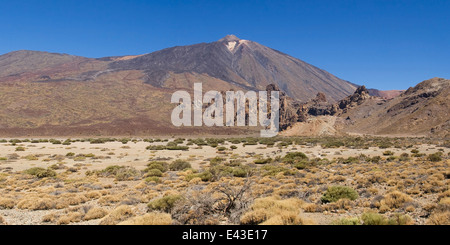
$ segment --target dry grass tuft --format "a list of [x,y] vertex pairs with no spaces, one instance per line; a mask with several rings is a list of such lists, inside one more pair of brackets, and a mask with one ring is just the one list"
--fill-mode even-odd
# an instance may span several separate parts
[[304,203],[302,200],[295,198],[284,199],[284,200],[277,196],[273,196],[269,197],[256,199],[249,212],[245,213],[241,218],[241,224],[246,225],[254,225],[258,224],[265,225],[298,225],[311,224],[311,221],[305,219],[300,216],[300,209]]
[[406,194],[403,193],[398,191],[395,191],[388,193],[385,197],[381,202],[382,207],[384,203],[386,205],[390,208],[401,208],[405,203],[410,202],[413,200],[413,199]]
[[50,198],[49,198],[29,197],[27,198],[22,200],[17,204],[17,208],[21,209],[36,210],[45,210],[54,209],[56,206],[56,202]]
[[105,217],[108,213],[105,209],[98,207],[94,207],[87,212],[83,218],[83,220],[88,221],[88,220],[99,219]]
[[14,199],[8,198],[4,198],[0,197],[0,209],[10,209],[14,208],[14,207],[16,203]]
[[118,225],[171,225],[173,221],[172,220],[171,215],[167,213],[153,212],[149,213],[142,216],[135,217],[125,221],[119,223]]
[[80,222],[83,216],[82,213],[78,212],[71,212],[59,218],[58,222],[56,223],[59,225],[69,224],[71,223]]
[[115,209],[101,220],[100,225],[115,225],[130,218],[135,215],[135,214],[131,207],[127,205],[121,205]]

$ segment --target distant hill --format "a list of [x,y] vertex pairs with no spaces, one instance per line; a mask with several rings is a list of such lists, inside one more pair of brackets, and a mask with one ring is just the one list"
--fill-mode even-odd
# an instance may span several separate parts
[[[0,125],[0,135],[11,136],[44,135],[104,135],[163,134],[188,132],[207,133],[219,129],[209,128],[175,128],[171,126],[170,113],[175,106],[169,102],[173,92],[181,89],[192,91],[194,82],[202,82],[204,91],[211,90],[224,91],[231,90],[264,90],[268,84],[276,84],[285,94],[298,101],[309,101],[319,92],[324,93],[330,101],[337,101],[352,93],[356,89],[355,85],[340,79],[327,72],[288,55],[249,40],[241,40],[231,34],[215,42],[169,48],[144,55],[107,57],[95,59],[63,54],[23,50],[0,55]],[[248,132],[245,128],[238,129],[229,128],[218,130],[224,133]]]
[[372,89],[368,89],[370,95],[373,96],[380,97],[386,99],[391,99],[396,97],[405,91],[406,90],[384,90]]
[[342,127],[345,131],[370,134],[387,135],[407,135],[426,136],[431,135],[445,137],[450,137],[450,122],[449,118],[450,106],[450,80],[439,78],[434,78],[422,82],[412,88],[410,88],[398,96],[388,101],[375,97],[365,100],[362,104],[347,111],[341,117],[347,119]]

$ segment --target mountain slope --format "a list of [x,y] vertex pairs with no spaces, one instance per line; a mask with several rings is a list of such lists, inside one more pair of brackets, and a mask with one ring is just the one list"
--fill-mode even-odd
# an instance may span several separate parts
[[264,90],[267,85],[276,84],[284,92],[292,98],[302,101],[307,101],[313,98],[317,92],[323,92],[332,100],[338,100],[352,93],[357,88],[352,84],[340,79],[327,72],[300,60],[252,41],[242,40],[230,34],[216,42],[169,48],[131,59],[112,62],[109,66],[110,69],[119,70],[141,70],[145,72],[147,83],[160,87],[165,87],[164,83],[170,72],[179,73],[192,72],[200,74],[206,74],[210,76],[250,90]]
[[388,101],[378,98],[373,97],[367,100],[359,106],[348,111],[341,116],[348,119],[343,127],[347,132],[388,135],[432,135],[444,137],[450,137],[450,122],[449,118],[450,106],[450,80],[439,78],[434,78],[422,82],[398,96]]
[[202,82],[204,92],[211,90],[223,91],[234,90],[265,90],[266,86],[273,83],[295,100],[307,101],[319,92],[323,92],[330,101],[338,100],[350,94],[355,90],[355,86],[311,65],[280,52],[251,41],[241,40],[234,36],[227,36],[216,42],[169,48],[148,54],[132,56],[107,57],[95,59],[62,54],[33,51],[17,51],[0,56],[0,134],[5,136],[86,135],[153,134],[165,134],[187,132],[205,132],[234,133],[252,132],[247,128],[174,128],[170,121],[172,109],[176,106],[170,103],[171,94],[178,90],[192,91],[194,82]]

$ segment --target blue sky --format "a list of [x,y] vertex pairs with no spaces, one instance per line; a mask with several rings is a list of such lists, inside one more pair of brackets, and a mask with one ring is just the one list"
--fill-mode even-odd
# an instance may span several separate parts
[[217,1],[198,1],[100,0],[94,1],[76,0],[12,0],[0,2],[0,54],[22,49],[66,53],[89,57],[142,54],[173,46],[215,41],[228,34],[234,34],[243,39],[252,40],[283,52],[326,70],[343,79],[372,88],[384,89],[405,89],[427,79],[434,77],[450,78],[450,0],[405,1],[390,0],[330,1]]

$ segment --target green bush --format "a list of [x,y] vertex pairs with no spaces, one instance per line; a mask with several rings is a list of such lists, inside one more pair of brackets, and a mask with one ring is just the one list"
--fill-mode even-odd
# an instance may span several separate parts
[[103,170],[95,172],[99,175],[105,177],[115,177],[116,180],[121,181],[136,179],[141,176],[141,172],[132,167],[127,166],[122,166],[114,165],[110,166],[109,166]]
[[254,160],[254,163],[257,164],[266,164],[272,162],[273,159],[272,158],[268,158],[266,159],[258,159]]
[[15,150],[16,151],[25,151],[25,147],[18,146],[20,147],[16,147]]
[[161,181],[159,177],[155,176],[152,176],[145,178],[145,181],[148,182],[160,183]]
[[225,158],[217,157],[213,158],[212,158],[208,161],[210,161],[210,164],[211,166],[219,164],[226,160]]
[[233,168],[233,176],[235,177],[239,177],[241,178],[246,177],[250,175],[251,175],[251,169],[248,167],[235,167],[237,168]]
[[394,155],[394,152],[390,151],[384,151],[383,154],[385,156],[390,156]]
[[296,171],[280,166],[272,165],[265,165],[265,166],[261,168],[264,170],[263,176],[275,176],[280,173],[284,173],[282,174],[286,176],[291,175],[295,175]]
[[192,168],[191,164],[189,162],[179,159],[174,161],[169,165],[169,169],[173,171],[178,171],[190,168]]
[[435,152],[437,153],[430,154],[428,155],[427,160],[434,162],[438,162],[442,160],[442,152]]
[[226,149],[226,147],[220,146],[222,147],[217,147],[217,150],[220,151],[225,151]]
[[151,170],[147,171],[146,176],[147,177],[153,176],[160,177],[163,175],[162,171],[158,169],[149,169]]
[[169,168],[168,164],[166,162],[158,161],[153,161],[148,164],[147,163],[147,168],[143,171],[146,172],[147,172],[152,169],[157,169],[161,171],[162,172],[166,172]]
[[322,197],[321,200],[324,203],[335,202],[341,199],[345,198],[351,200],[356,200],[359,196],[357,192],[353,189],[349,187],[341,186],[332,186],[327,189],[327,190]]
[[180,150],[185,151],[189,150],[189,147],[187,146],[166,146],[166,149],[169,150]]
[[198,177],[199,178],[203,181],[205,182],[210,181],[213,179],[213,174],[209,171],[208,170],[200,173],[195,173],[187,175],[185,179],[187,181],[189,181],[193,179]]
[[168,213],[170,213],[176,202],[182,198],[180,195],[169,195],[167,196],[166,196],[150,202],[148,205],[149,211],[160,211]]
[[302,161],[307,160],[308,160],[308,158],[304,153],[300,152],[289,152],[282,158],[283,162],[290,164],[295,164]]
[[35,176],[39,178],[54,177],[56,176],[56,172],[50,169],[46,169],[38,167],[33,167],[35,168],[31,168],[24,171],[25,174],[29,174]]
[[368,212],[363,214],[362,213],[361,219],[363,223],[363,225],[387,225],[389,220],[380,214],[372,212]]
[[402,214],[395,214],[390,218],[385,217],[380,214],[372,212],[367,212],[362,215],[361,218],[363,225],[411,225],[414,223],[410,216]]
[[332,222],[332,225],[360,225],[361,223],[360,219],[356,217],[351,217],[353,218],[344,218],[336,220]]
[[379,163],[381,161],[381,157],[379,156],[375,156],[367,160],[370,162],[375,163]]

